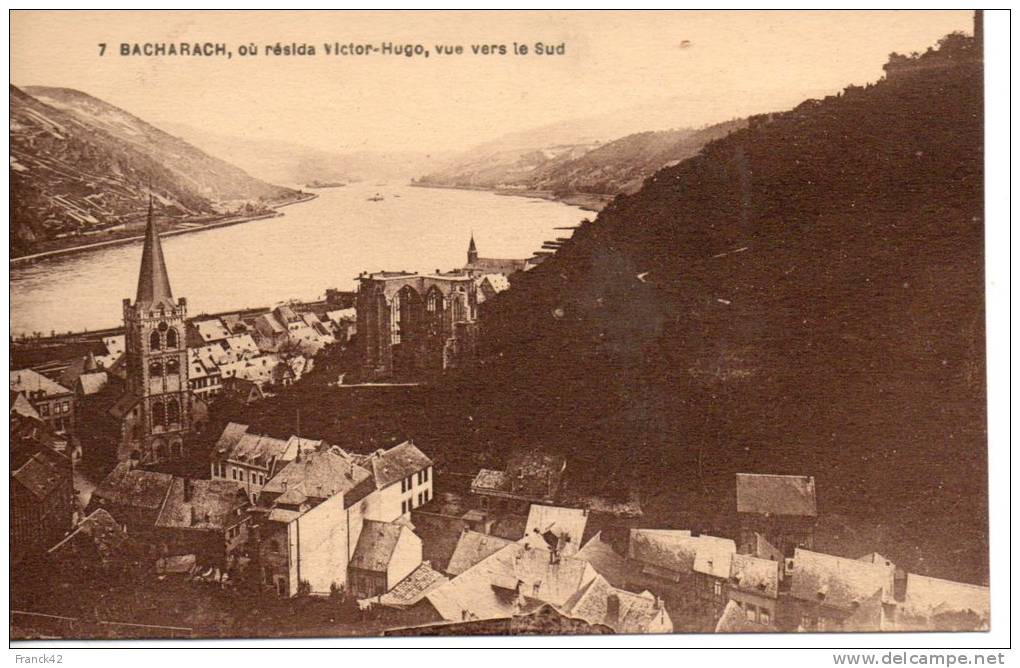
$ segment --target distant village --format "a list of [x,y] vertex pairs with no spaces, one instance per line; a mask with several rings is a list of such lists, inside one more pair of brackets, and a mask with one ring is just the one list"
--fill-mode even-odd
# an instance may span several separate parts
[[[150,207],[136,296],[123,301],[123,332],[102,336],[103,351],[10,370],[12,635],[21,637],[183,637],[229,634],[226,618],[203,617],[187,606],[204,597],[246,601],[246,612],[272,610],[293,620],[304,601],[321,601],[337,611],[323,634],[425,635],[464,634],[983,630],[989,626],[989,588],[907,572],[879,553],[834,556],[814,549],[819,496],[812,470],[789,476],[751,470],[734,477],[734,535],[710,535],[692,526],[644,526],[638,503],[619,503],[567,493],[572,462],[543,450],[517,451],[502,469],[481,468],[466,478],[443,474],[428,443],[404,442],[369,452],[355,452],[307,433],[267,434],[234,420],[202,445],[196,435],[208,432],[210,407],[228,397],[242,406],[269,400],[312,371],[324,349],[350,349],[358,367],[336,377],[335,385],[417,383],[470,363],[477,350],[478,305],[513,287],[514,274],[531,270],[549,253],[522,260],[481,258],[472,237],[464,267],[437,273],[363,272],[356,293],[330,291],[323,302],[189,319],[186,298],[173,298],[156,223]],[[17,595],[52,578],[68,601],[83,589],[117,582],[160,611],[144,619],[116,606],[62,607],[62,598]]]

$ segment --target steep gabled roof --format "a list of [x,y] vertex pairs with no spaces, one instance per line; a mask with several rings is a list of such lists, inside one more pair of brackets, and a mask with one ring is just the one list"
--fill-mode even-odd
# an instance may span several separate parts
[[173,481],[173,475],[132,468],[130,462],[122,462],[116,466],[96,488],[91,496],[93,500],[100,498],[113,503],[151,510],[158,510],[166,498]]
[[71,393],[71,390],[31,369],[10,370],[10,390],[18,392],[24,392],[30,400],[35,398],[33,394],[41,392],[46,398]]
[[646,633],[658,629],[672,630],[672,625],[663,605],[649,592],[638,594],[613,587],[600,575],[596,575],[591,581],[574,595],[560,610],[574,618],[581,619],[593,624],[601,624],[613,628],[616,632],[629,634]]
[[512,541],[475,531],[465,530],[460,536],[453,554],[446,569],[447,573],[455,576],[462,573],[489,556],[512,543]]
[[379,451],[369,456],[366,463],[370,465],[377,489],[382,489],[432,465],[432,461],[410,441],[407,441],[384,451]]
[[576,553],[580,548],[588,518],[587,510],[538,504],[534,503],[530,505],[528,518],[525,530],[525,539],[533,535],[546,536],[551,535],[562,539],[562,554],[569,555]]
[[[156,522],[157,527],[174,528],[223,530],[241,521],[243,509],[248,503],[242,486],[236,481],[202,479],[186,480],[182,478],[175,478]],[[185,490],[189,485],[191,489],[189,498]]]
[[339,493],[349,492],[370,479],[370,473],[343,456],[330,450],[312,452],[289,463],[263,487],[263,493],[282,495],[287,492],[289,500],[283,503],[300,503],[299,497],[304,500],[321,500],[329,498]]
[[779,563],[751,555],[735,554],[732,558],[730,576],[730,586],[739,590],[771,598],[777,598],[778,594],[779,572]]
[[369,520],[365,520],[353,555],[349,564],[351,568],[376,572],[386,572],[393,557],[400,538],[403,531],[411,531],[407,527],[399,524]]

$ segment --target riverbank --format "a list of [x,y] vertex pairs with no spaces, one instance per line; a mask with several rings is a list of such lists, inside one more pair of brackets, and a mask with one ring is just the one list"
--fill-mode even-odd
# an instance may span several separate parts
[[[274,211],[248,216],[236,216],[207,223],[189,223],[185,221],[177,224],[187,226],[161,231],[160,236],[164,238],[177,235],[201,231],[283,216],[279,209],[311,200],[319,196],[314,193],[305,193],[303,197],[270,206]],[[131,235],[102,241],[69,246],[11,258],[8,263],[12,266],[28,263],[42,259],[106,247],[120,245],[142,240],[145,234],[128,233]]]
[[558,202],[585,210],[597,213],[609,203],[616,195],[607,194],[583,193],[572,193],[568,195],[558,196],[551,191],[546,190],[495,188],[491,188],[472,186],[414,182],[408,184],[415,187],[491,192],[498,195],[540,199]]

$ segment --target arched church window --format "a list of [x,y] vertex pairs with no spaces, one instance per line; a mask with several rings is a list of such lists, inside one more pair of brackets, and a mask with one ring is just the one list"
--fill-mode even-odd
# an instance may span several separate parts
[[167,421],[171,424],[179,423],[181,415],[180,406],[177,400],[172,398],[167,403],[166,410],[167,408]]
[[166,347],[169,349],[174,349],[178,347],[178,335],[176,329],[170,328],[166,333]]
[[157,351],[161,349],[161,338],[159,332],[154,330],[150,336],[150,349],[153,350],[157,350]]
[[173,358],[166,360],[165,368],[167,375],[175,375],[179,373],[179,363],[177,359]]
[[162,402],[156,401],[152,403],[152,420],[153,426],[166,427],[166,414],[165,407]]
[[162,377],[164,372],[162,362],[159,360],[152,360],[149,365],[149,373],[151,377]]
[[428,311],[433,313],[440,312],[444,309],[444,300],[442,294],[437,290],[433,289],[428,295],[426,306]]

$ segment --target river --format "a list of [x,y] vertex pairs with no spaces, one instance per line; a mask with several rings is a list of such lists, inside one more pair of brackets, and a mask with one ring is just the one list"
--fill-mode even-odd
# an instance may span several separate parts
[[[323,297],[327,288],[353,289],[359,272],[385,269],[431,272],[461,267],[466,261],[466,249],[473,231],[481,257],[527,258],[545,241],[568,233],[553,228],[574,225],[594,214],[558,202],[467,190],[421,188],[400,184],[359,183],[340,188],[316,190],[319,198],[283,208],[284,216],[168,237],[162,241],[174,295],[187,297],[190,315],[269,305],[292,299],[310,300]],[[134,296],[141,253],[141,241],[49,258],[10,269],[11,335],[75,331],[118,326],[122,321],[121,299]],[[378,193],[383,201],[367,200]]]

